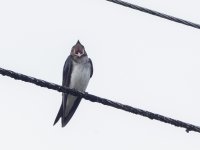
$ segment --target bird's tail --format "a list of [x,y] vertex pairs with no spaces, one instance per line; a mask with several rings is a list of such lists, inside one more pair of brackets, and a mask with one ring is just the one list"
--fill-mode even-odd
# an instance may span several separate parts
[[[62,117],[61,123],[62,121],[62,127],[65,127],[70,120],[74,114],[81,100],[81,97],[80,97],[76,99],[76,101],[72,107],[67,115],[65,115],[61,113],[61,119]],[[65,107],[64,110],[66,109]]]
[[53,125],[55,125],[59,120],[61,118],[62,127],[65,127],[72,117],[76,110],[81,100],[81,97],[78,97],[76,100],[76,101],[72,107],[67,115],[64,113],[66,109],[66,100],[64,100],[61,104],[59,111],[56,117]]
[[63,111],[62,102],[58,113],[56,117],[53,125],[54,125],[58,122],[61,117],[62,117]]

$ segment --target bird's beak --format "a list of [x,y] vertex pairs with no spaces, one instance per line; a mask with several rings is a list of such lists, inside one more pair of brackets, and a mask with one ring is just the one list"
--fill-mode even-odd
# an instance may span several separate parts
[[78,53],[77,56],[80,57],[83,55],[80,53]]

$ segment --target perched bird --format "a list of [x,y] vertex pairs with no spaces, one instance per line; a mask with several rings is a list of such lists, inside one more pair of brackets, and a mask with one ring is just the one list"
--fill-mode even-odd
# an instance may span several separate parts
[[[63,70],[63,79],[62,86],[67,87],[81,91],[85,91],[89,81],[93,74],[93,67],[91,59],[89,58],[88,57],[84,47],[78,40],[77,43],[72,47],[71,52],[66,61],[65,62]],[[81,100],[81,98],[79,97],[64,93],[62,95],[62,102],[58,113],[54,122],[54,126],[57,122],[61,118],[62,127],[66,126],[66,125],[70,120],[75,112]]]

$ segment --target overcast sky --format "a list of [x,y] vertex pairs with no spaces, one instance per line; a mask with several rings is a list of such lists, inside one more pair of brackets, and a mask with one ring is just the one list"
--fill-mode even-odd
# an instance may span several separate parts
[[[5,0],[0,0],[0,67],[59,84],[61,84],[63,65],[73,46],[79,38],[85,48],[94,65],[94,73],[87,88],[87,92],[122,103],[164,115],[200,126],[200,56],[200,30],[163,19],[102,0]],[[1,120],[0,129],[0,149],[9,150],[17,149],[26,150],[44,149],[52,150],[67,149],[74,150],[83,149],[92,150],[113,149],[117,150],[148,149],[161,150],[178,149],[187,150],[192,148],[197,150],[200,146],[200,134],[194,132],[186,133],[183,128],[176,127],[99,104],[83,100],[69,123],[65,128],[61,128],[60,122],[53,127],[53,123],[61,103],[61,93],[43,88],[6,77],[0,76],[0,116]],[[196,0],[170,0],[166,1],[152,0],[129,0],[129,2],[195,22],[200,24],[200,2]]]

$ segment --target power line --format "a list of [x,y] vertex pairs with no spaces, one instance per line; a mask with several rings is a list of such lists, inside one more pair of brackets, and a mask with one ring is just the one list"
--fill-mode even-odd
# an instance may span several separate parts
[[185,128],[187,132],[192,131],[199,132],[200,134],[200,127],[187,123],[177,120],[167,117],[157,114],[151,112],[136,108],[126,105],[116,102],[103,98],[90,94],[86,92],[82,92],[72,89],[65,87],[52,83],[42,80],[32,77],[18,73],[8,70],[1,68],[0,69],[0,74],[4,76],[8,76],[17,80],[21,80],[27,82],[32,83],[39,86],[58,91],[58,92],[69,93],[73,95],[82,97],[83,98],[92,102],[96,102],[109,106],[119,109],[135,114],[140,115],[146,117],[150,118],[148,119],[153,119],[166,123],[179,127]]
[[163,18],[179,23],[189,26],[199,29],[200,29],[200,25],[189,21],[185,20],[175,17],[162,13],[146,8],[136,5],[126,2],[119,0],[108,0],[106,1],[112,2],[117,4],[122,5],[126,7],[127,7],[141,11],[149,14],[157,16]]

